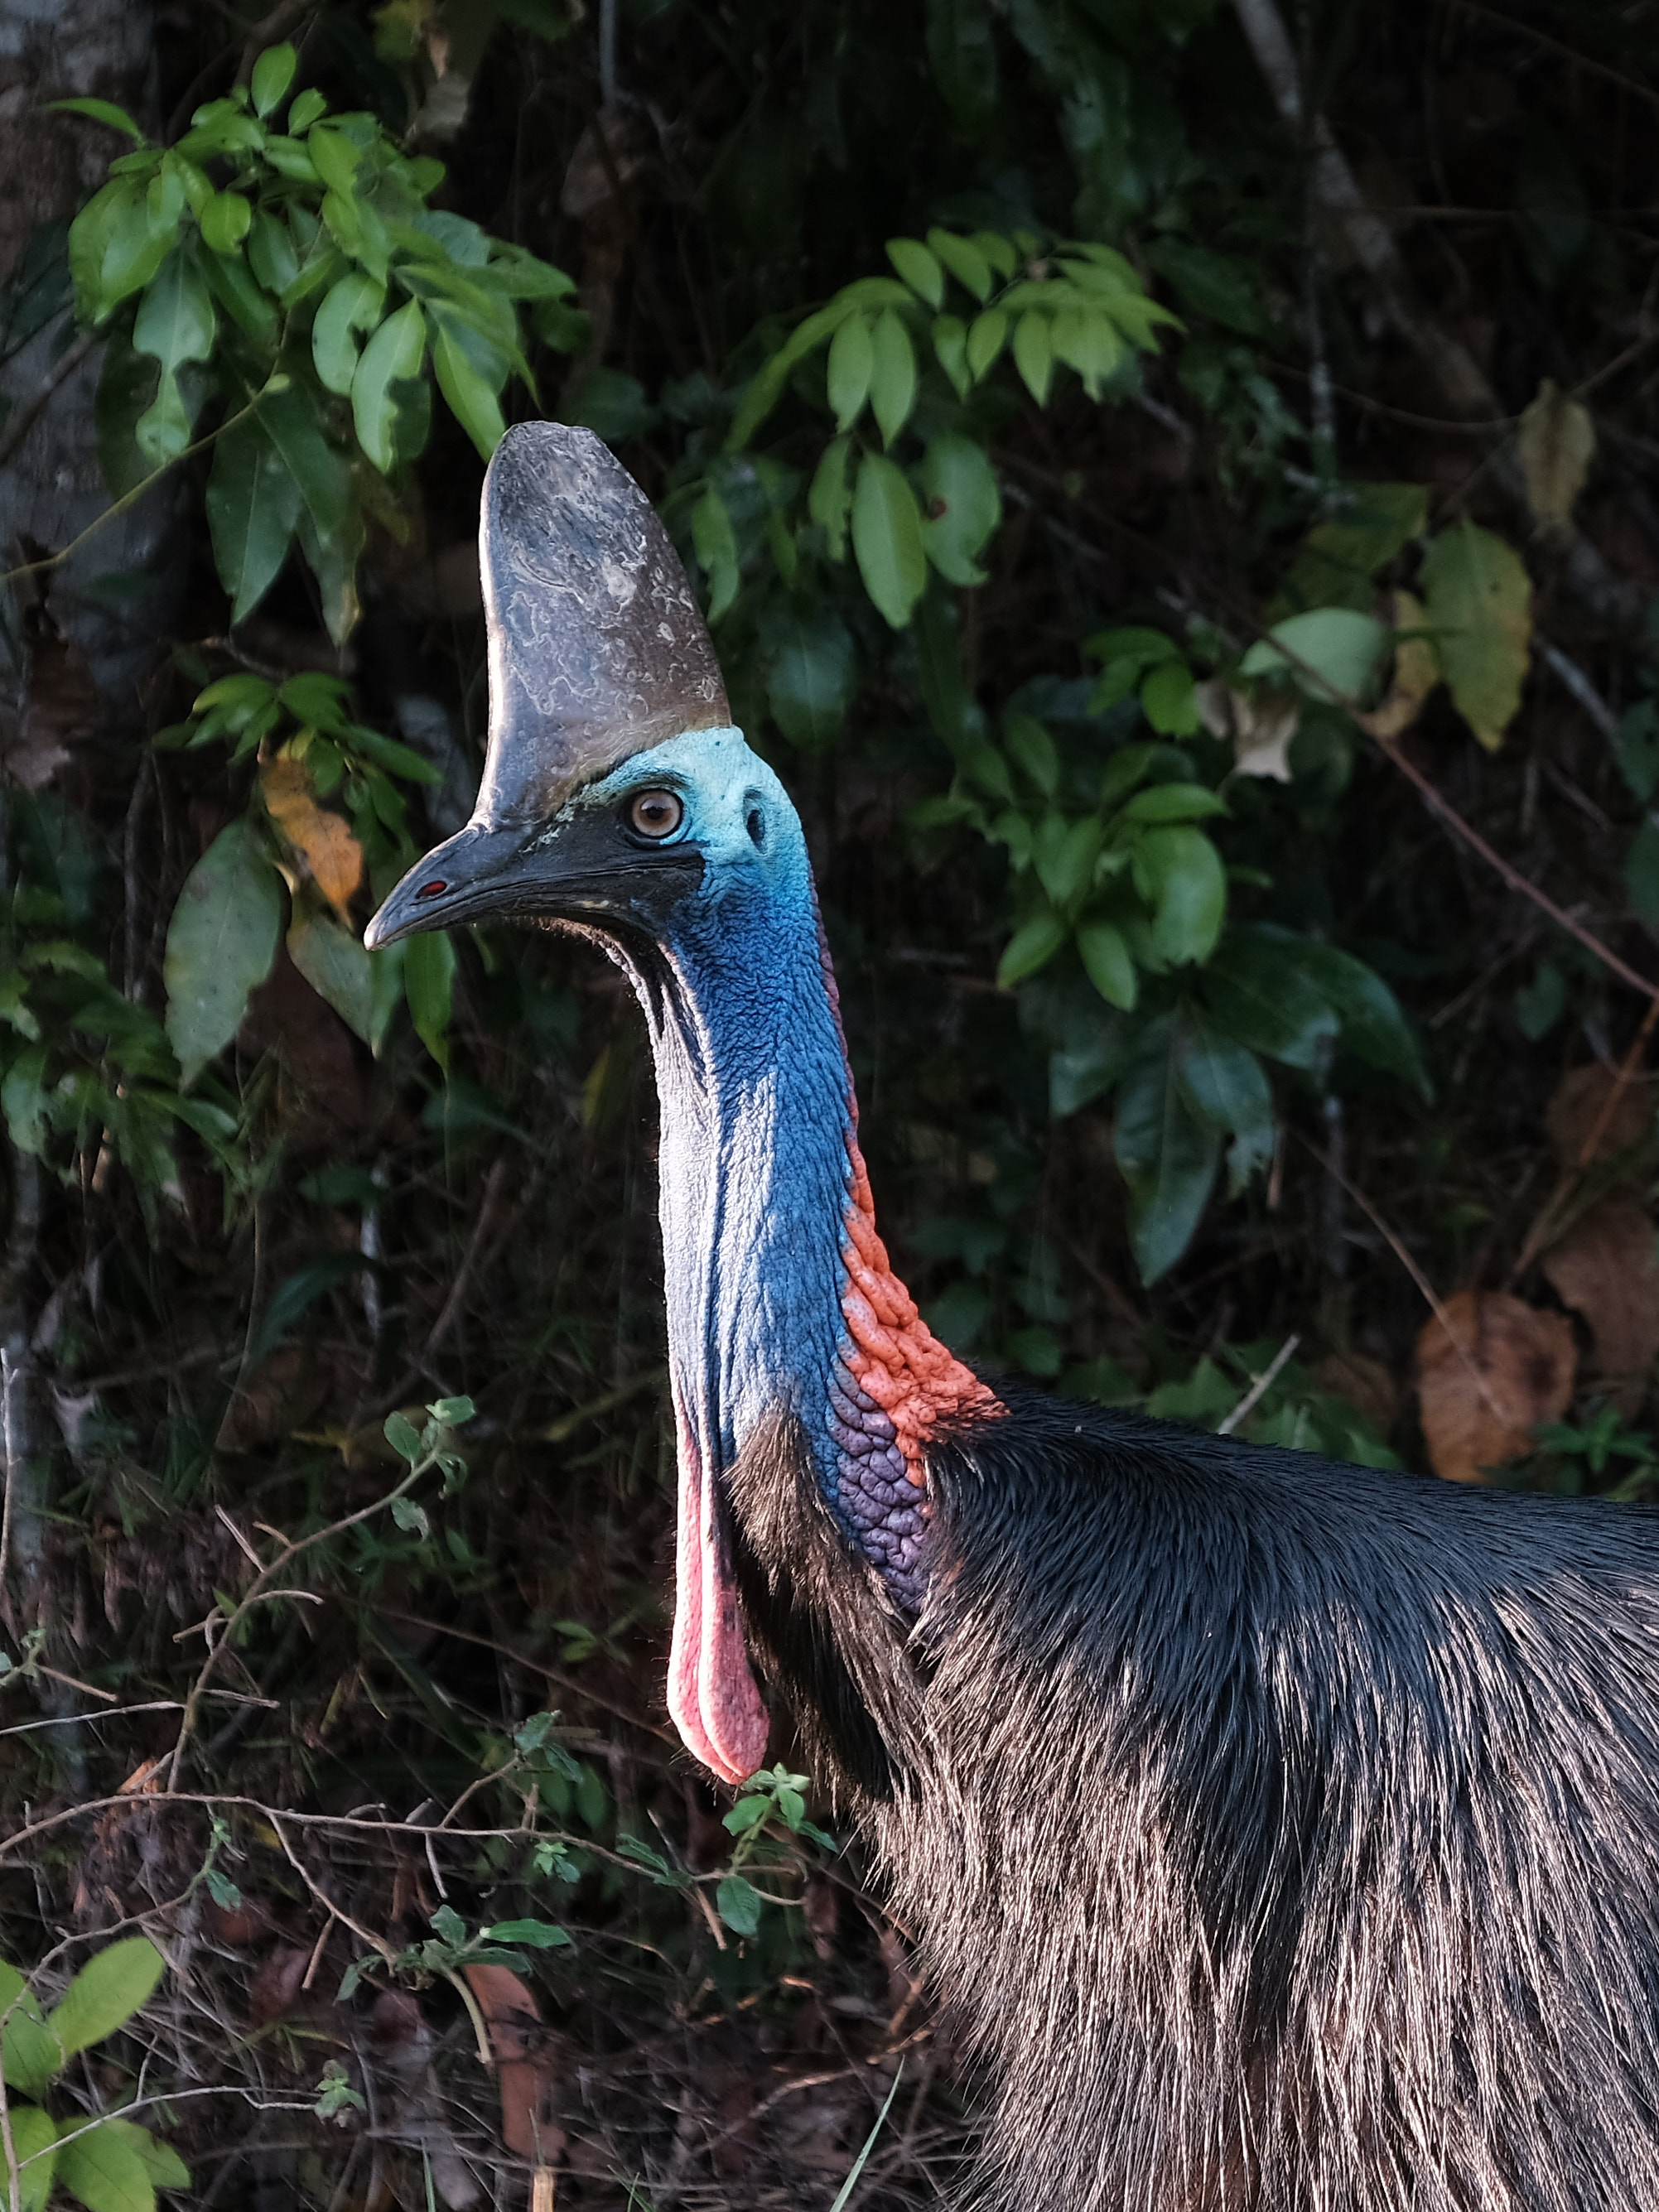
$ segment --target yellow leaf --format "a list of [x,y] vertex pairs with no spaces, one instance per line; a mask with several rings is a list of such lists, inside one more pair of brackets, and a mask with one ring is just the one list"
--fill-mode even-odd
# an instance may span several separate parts
[[1596,443],[1592,417],[1583,404],[1561,392],[1552,380],[1545,378],[1522,417],[1517,441],[1529,505],[1540,529],[1565,531],[1571,525],[1572,507],[1583,487]]
[[267,764],[261,774],[261,790],[267,810],[324,896],[342,913],[361,882],[363,871],[362,850],[341,817],[318,805],[309,774],[302,762],[281,757]]
[[1419,633],[1426,624],[1425,610],[1413,594],[1398,590],[1392,594],[1391,622],[1398,636],[1389,681],[1382,696],[1370,712],[1357,718],[1372,736],[1384,739],[1397,738],[1416,721],[1427,698],[1440,678],[1440,670],[1432,643]]
[[1426,619],[1434,636],[1436,656],[1458,711],[1484,748],[1495,752],[1518,708],[1528,665],[1531,623],[1529,578],[1518,556],[1504,540],[1465,519],[1439,535],[1431,544],[1423,568]]

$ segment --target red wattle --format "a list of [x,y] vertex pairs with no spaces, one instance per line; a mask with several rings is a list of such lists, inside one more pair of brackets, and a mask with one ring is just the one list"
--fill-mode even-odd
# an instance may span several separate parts
[[679,1474],[677,1551],[677,1600],[668,1684],[668,1709],[689,1749],[722,1779],[733,1784],[744,1780],[764,1763],[770,1723],[748,1662],[738,1596],[717,1522],[713,1490],[684,1413],[677,1410]]

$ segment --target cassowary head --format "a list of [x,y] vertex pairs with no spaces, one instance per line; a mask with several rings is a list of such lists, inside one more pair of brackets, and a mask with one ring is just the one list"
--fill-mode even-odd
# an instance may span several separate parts
[[483,495],[480,547],[489,632],[491,714],[486,772],[471,820],[403,878],[369,925],[365,942],[375,948],[422,929],[514,918],[568,922],[622,940],[741,934],[741,917],[780,898],[810,897],[799,824],[777,778],[731,726],[724,687],[702,618],[665,532],[631,478],[591,432],[541,422],[509,429],[489,466]]

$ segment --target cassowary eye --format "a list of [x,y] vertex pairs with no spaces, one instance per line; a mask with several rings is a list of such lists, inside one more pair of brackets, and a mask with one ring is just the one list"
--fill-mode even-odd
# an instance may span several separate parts
[[684,815],[682,802],[675,793],[659,788],[638,793],[630,802],[627,817],[630,827],[640,836],[659,841],[672,834],[679,827]]

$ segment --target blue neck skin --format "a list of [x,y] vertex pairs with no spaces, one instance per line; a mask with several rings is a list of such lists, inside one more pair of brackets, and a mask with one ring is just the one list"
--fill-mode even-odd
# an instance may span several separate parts
[[702,884],[678,907],[659,958],[636,967],[624,947],[610,947],[629,973],[649,1024],[660,1104],[659,1182],[671,1364],[677,1401],[709,1469],[726,1469],[757,1425],[781,1409],[800,1417],[827,1496],[836,1504],[840,1465],[828,1425],[844,1327],[842,1240],[850,1179],[851,1085],[838,1019],[826,983],[810,866],[798,817],[778,779],[731,729],[683,736],[636,757],[575,803],[612,805],[647,784],[677,789],[686,805],[686,835],[706,856]]

